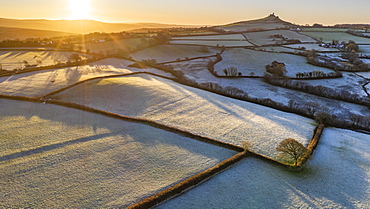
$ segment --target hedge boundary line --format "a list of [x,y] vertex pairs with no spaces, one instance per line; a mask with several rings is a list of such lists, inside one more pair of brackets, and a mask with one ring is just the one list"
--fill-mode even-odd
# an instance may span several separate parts
[[317,147],[319,142],[321,138],[321,136],[324,130],[325,126],[325,125],[321,123],[319,124],[318,124],[314,130],[314,133],[312,138],[307,146],[307,151],[299,160],[298,158],[298,162],[296,166],[295,166],[290,167],[294,170],[298,171],[302,169],[310,158]]
[[249,152],[241,152],[213,167],[195,175],[167,189],[156,194],[128,207],[128,209],[145,209],[153,207],[162,203],[181,194],[202,183],[208,180],[218,173],[222,172],[236,163],[248,156]]

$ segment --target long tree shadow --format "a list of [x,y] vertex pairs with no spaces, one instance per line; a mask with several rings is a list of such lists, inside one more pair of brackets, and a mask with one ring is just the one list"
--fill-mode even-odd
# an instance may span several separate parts
[[55,149],[63,148],[64,147],[75,144],[80,143],[96,140],[106,137],[117,135],[120,132],[113,132],[109,133],[106,133],[85,137],[80,138],[62,142],[54,144],[48,145],[33,149],[25,151],[23,151],[15,153],[0,157],[0,162],[16,159],[17,158],[26,157],[30,155],[36,154],[48,151]]

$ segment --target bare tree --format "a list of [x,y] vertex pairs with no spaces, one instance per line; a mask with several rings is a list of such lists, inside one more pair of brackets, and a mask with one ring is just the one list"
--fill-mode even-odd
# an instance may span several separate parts
[[298,160],[307,150],[303,145],[294,139],[290,138],[288,138],[280,142],[276,149],[282,155],[293,159],[294,161],[294,165],[297,165]]

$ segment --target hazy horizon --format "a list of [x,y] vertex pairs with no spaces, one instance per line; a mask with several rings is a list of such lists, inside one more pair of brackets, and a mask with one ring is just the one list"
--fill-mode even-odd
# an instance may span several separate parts
[[301,1],[285,0],[281,1],[263,0],[256,2],[235,0],[231,0],[227,2],[218,2],[207,0],[200,1],[190,0],[185,2],[181,1],[174,1],[158,0],[156,1],[140,0],[115,1],[111,0],[100,1],[96,0],[81,0],[77,1],[69,0],[36,0],[32,1],[22,0],[16,0],[10,1],[0,0],[0,10],[1,18],[20,19],[37,19],[60,20],[86,19],[99,21],[109,23],[157,23],[187,25],[218,25],[247,20],[259,19],[266,16],[271,13],[275,13],[283,20],[302,25],[307,24],[319,23],[326,25],[343,24],[345,23],[370,24],[370,15],[367,10],[370,6],[370,1],[364,0],[354,0],[349,3],[342,0],[338,1],[330,0],[324,2],[316,0],[308,1]]

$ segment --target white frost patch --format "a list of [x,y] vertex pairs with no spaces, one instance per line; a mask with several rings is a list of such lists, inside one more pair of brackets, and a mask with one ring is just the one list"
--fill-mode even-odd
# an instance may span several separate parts
[[43,208],[124,208],[207,169],[236,154],[235,152],[159,129],[137,123],[132,123],[82,111],[53,105],[6,100],[0,100],[0,145],[2,152],[0,152],[0,177],[1,205],[10,208],[24,208],[28,207]]
[[369,135],[341,129],[329,128],[325,131],[312,159],[304,170],[297,173],[285,171],[281,168],[253,158],[247,158],[230,169],[218,175],[188,192],[157,207],[161,209],[172,208],[269,208],[273,207],[278,208],[368,208],[370,200],[370,156],[368,152],[370,148]]
[[250,103],[221,96],[201,90],[179,84],[162,78],[146,75],[124,77],[90,82],[85,85],[78,86],[54,96],[55,99],[77,103],[112,112],[124,115],[149,119],[190,131],[190,132],[213,138],[230,143],[241,145],[242,140],[250,141],[253,145],[253,150],[272,157],[276,157],[276,153],[275,149],[278,143],[286,138],[294,138],[302,143],[306,145],[311,138],[314,127],[312,120],[293,114],[283,112]]
[[141,69],[126,67],[133,62],[120,59],[106,59],[82,66],[45,70],[13,75],[6,77],[0,77],[0,94],[30,96],[41,96],[48,93],[63,87],[73,84],[77,82],[96,77],[121,74],[125,74],[135,72],[152,72],[171,77],[172,75],[156,69]]

